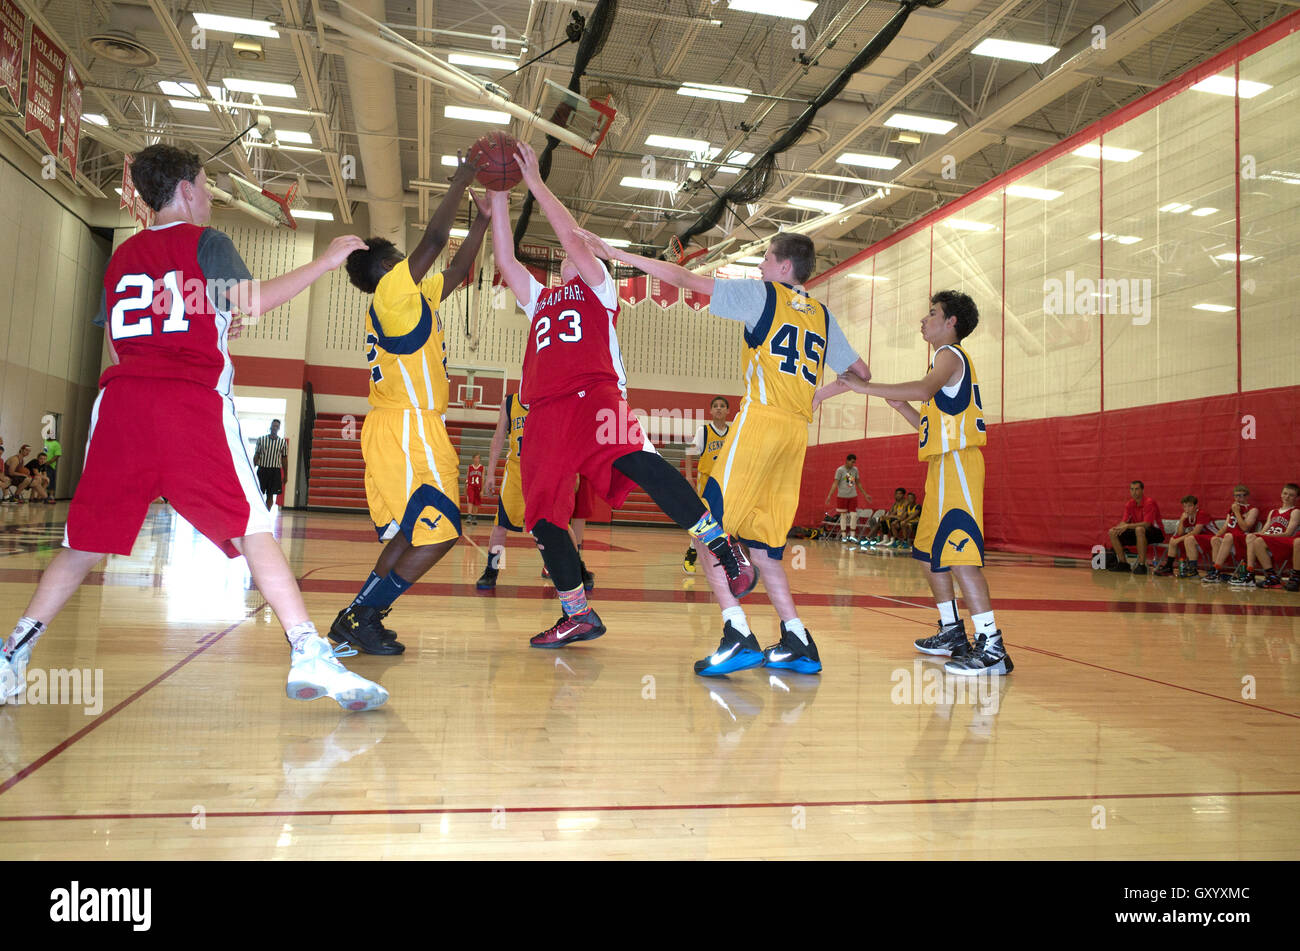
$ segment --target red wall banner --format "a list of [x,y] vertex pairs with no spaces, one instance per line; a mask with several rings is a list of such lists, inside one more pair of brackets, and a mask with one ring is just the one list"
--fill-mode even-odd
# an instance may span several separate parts
[[72,65],[69,61],[66,69],[62,110],[62,157],[67,160],[70,173],[75,180],[82,109],[83,84]]
[[0,0],[0,90],[5,91],[14,107],[18,107],[20,98],[21,73],[25,24],[25,16],[11,0]]
[[621,279],[618,283],[619,298],[624,302],[630,305],[635,305],[646,299],[647,293],[647,278],[644,274]]
[[28,44],[28,68],[25,108],[25,132],[38,132],[50,155],[58,155],[60,146],[59,125],[65,76],[66,55],[33,23]]
[[680,288],[655,278],[649,277],[650,298],[659,306],[665,308],[677,303],[680,297]]
[[120,203],[119,208],[125,208],[131,210],[134,214],[135,198],[135,192],[130,169],[132,158],[128,153],[124,158]]
[[711,295],[707,294],[701,294],[689,289],[684,292],[684,302],[691,308],[697,311],[707,308],[711,299]]

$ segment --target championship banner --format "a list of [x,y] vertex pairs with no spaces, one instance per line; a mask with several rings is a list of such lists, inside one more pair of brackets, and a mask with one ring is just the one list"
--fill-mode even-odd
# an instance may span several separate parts
[[678,303],[680,296],[680,288],[654,277],[649,277],[649,296],[660,308],[666,308]]
[[26,17],[11,0],[0,0],[0,90],[7,92],[10,101],[15,109],[19,108],[23,49],[23,41]]
[[25,105],[25,133],[38,132],[50,155],[57,155],[60,147],[59,120],[61,113],[66,61],[65,54],[33,23],[31,30],[27,54],[29,64]]
[[561,268],[563,263],[567,258],[567,252],[561,247],[551,249],[552,268],[548,273],[550,276],[550,281],[546,282],[548,287],[555,286],[561,286],[563,282],[561,275]]
[[707,309],[712,295],[706,294],[699,294],[692,290],[688,289],[684,293],[684,301],[687,306],[696,311]]
[[141,196],[137,193],[134,197],[133,210],[133,218],[138,221],[142,227],[148,227],[151,214],[151,210]]
[[135,192],[130,169],[132,161],[131,155],[127,154],[124,158],[120,203],[119,208],[126,208],[134,212]]
[[618,283],[618,293],[621,300],[630,305],[636,305],[647,298],[647,277],[643,274],[634,276],[621,279]]
[[70,173],[75,180],[79,142],[79,138],[82,110],[83,84],[72,65],[69,61],[66,69],[62,110],[63,121],[62,126],[62,157],[67,160]]
[[[546,246],[520,244],[519,249],[520,253],[528,258],[538,260],[549,260],[550,249]],[[533,277],[544,287],[548,284],[547,267],[526,262],[525,267]]]

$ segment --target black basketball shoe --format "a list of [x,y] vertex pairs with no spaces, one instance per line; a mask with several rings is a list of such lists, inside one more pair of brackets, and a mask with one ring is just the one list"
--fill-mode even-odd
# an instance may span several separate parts
[[386,629],[381,625],[381,617],[388,612],[369,606],[356,605],[343,610],[331,626],[328,637],[337,643],[348,643],[362,652],[377,655],[396,655],[404,652],[404,644],[385,636]]
[[936,656],[965,657],[972,649],[967,637],[962,619],[958,619],[955,623],[946,626],[941,623],[938,624],[938,633],[933,636],[915,640],[914,645],[918,651]]

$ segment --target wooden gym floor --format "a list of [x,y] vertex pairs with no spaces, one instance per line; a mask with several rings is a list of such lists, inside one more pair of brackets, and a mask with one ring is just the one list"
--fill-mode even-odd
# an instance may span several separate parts
[[[131,558],[112,557],[77,594],[35,651],[31,668],[46,677],[44,694],[0,709],[0,859],[319,858],[1300,858],[1300,595],[1106,573],[993,554],[987,576],[1016,671],[990,691],[967,683],[947,697],[940,665],[913,652],[910,641],[932,631],[935,615],[919,566],[906,556],[850,551],[835,541],[814,541],[789,552],[792,586],[827,667],[820,677],[756,669],[715,681],[693,676],[690,664],[715,646],[721,623],[702,576],[682,573],[683,532],[591,526],[584,555],[598,582],[592,600],[611,630],[601,640],[555,652],[530,649],[526,639],[559,616],[535,551],[514,536],[496,594],[475,593],[489,528],[483,523],[401,601],[388,620],[408,647],[402,658],[354,657],[345,663],[388,686],[393,699],[376,713],[347,715],[328,699],[303,704],[284,697],[288,650],[239,562],[229,562],[164,506],[155,505]],[[364,516],[287,513],[282,538],[318,625],[326,626],[367,575],[379,548]],[[0,508],[0,603],[8,630],[61,539],[66,504]],[[752,626],[764,645],[775,640],[776,620],[760,589],[747,602]]]

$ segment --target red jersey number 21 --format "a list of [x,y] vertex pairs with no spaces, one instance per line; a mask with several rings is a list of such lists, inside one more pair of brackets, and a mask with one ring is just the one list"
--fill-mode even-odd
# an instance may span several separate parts
[[128,321],[128,315],[151,311],[157,286],[159,296],[164,290],[170,294],[168,315],[160,327],[163,333],[182,332],[189,330],[189,321],[186,315],[185,304],[179,285],[180,271],[174,270],[166,273],[161,282],[157,282],[147,274],[125,274],[119,280],[115,289],[115,294],[126,294],[133,290],[139,292],[133,296],[123,296],[114,305],[110,319],[111,334],[114,340],[153,335],[153,316],[150,314]]
[[[581,314],[576,310],[570,309],[563,312],[557,316],[556,321],[568,320],[568,330],[561,330],[556,337],[563,342],[576,342],[582,340]],[[550,345],[551,341],[549,335],[551,328],[551,319],[544,316],[537,320],[535,331],[536,350],[539,351]]]

